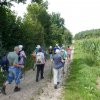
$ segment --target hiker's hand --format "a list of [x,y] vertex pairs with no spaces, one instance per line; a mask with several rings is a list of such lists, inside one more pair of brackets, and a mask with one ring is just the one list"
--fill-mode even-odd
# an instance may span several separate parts
[[51,62],[53,62],[53,59],[51,59]]
[[24,65],[21,65],[21,68],[24,68]]

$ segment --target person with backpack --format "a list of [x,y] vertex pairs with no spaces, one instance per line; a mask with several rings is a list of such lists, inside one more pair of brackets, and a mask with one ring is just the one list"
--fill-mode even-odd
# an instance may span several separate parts
[[56,51],[57,49],[60,50],[60,48],[58,44],[56,44],[54,48],[54,54],[56,54]]
[[19,57],[19,63],[20,65],[24,65],[25,63],[26,54],[25,53],[23,49],[23,45],[19,45],[18,48],[19,46],[19,51],[18,55]]
[[39,75],[40,73],[40,78],[43,79],[45,77],[43,75],[45,62],[45,58],[44,53],[43,53],[41,48],[39,48],[39,51],[36,55],[36,62],[37,70],[36,77],[36,81],[37,83],[39,79]]
[[7,80],[3,85],[2,89],[1,90],[2,94],[5,94],[6,96],[6,87],[7,85],[12,83],[13,80],[15,80],[15,85],[16,83],[14,90],[14,92],[20,91],[20,86],[19,88],[20,82],[20,74],[21,76],[20,68],[23,68],[23,66],[18,64],[18,57],[19,49],[17,45],[15,48],[14,46],[14,51],[13,52],[9,52],[7,56],[7,58],[9,62],[9,72]]
[[40,47],[41,49],[41,46],[39,45],[37,45],[34,51],[37,55],[38,52]]
[[[65,49],[64,51],[63,47],[61,50],[61,54],[64,64],[65,65],[67,57],[67,53]],[[65,73],[65,68],[64,66],[62,70],[64,76]]]
[[[19,47],[18,59],[19,57],[18,61],[18,64],[24,66],[25,64],[26,55],[23,49],[23,45],[19,45],[18,47]],[[24,73],[22,68],[20,68],[21,72],[21,78],[24,76],[22,75],[26,73]]]
[[34,65],[32,66],[33,72],[35,70],[36,66],[36,54],[40,51],[38,50],[42,47],[39,45],[37,45],[35,49],[32,53],[32,55],[31,53],[34,63]]
[[57,85],[60,83],[61,75],[61,70],[63,66],[64,68],[64,63],[62,59],[62,57],[60,53],[60,50],[57,49],[55,52],[56,53],[53,57],[53,76],[54,84],[54,88],[57,89]]

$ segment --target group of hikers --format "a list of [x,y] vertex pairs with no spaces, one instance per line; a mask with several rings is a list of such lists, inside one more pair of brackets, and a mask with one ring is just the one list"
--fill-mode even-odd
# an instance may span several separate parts
[[[6,66],[10,66],[8,68],[8,75],[7,79],[3,84],[1,91],[1,93],[6,95],[6,89],[7,85],[12,83],[13,80],[15,80],[15,85],[14,92],[20,91],[21,90],[20,85],[20,79],[22,75],[22,70],[24,67],[24,59],[27,58],[22,45],[19,45],[14,47],[14,51],[8,53],[6,58],[7,58],[9,64]],[[52,62],[53,78],[54,88],[57,89],[57,87],[60,82],[60,80],[62,72],[62,70],[64,74],[64,68],[65,62],[69,62],[71,58],[71,50],[69,46],[68,47],[66,50],[64,45],[61,46],[63,47],[60,47],[57,43],[54,48],[51,45],[48,49],[48,55],[49,53],[51,64]],[[45,52],[43,48],[39,45],[37,45],[36,48],[31,55],[33,57],[34,61],[34,68],[33,66],[34,70],[36,66],[37,69],[36,76],[36,82],[39,82],[39,79],[44,79],[44,68],[46,61]],[[4,70],[2,66],[3,71]]]

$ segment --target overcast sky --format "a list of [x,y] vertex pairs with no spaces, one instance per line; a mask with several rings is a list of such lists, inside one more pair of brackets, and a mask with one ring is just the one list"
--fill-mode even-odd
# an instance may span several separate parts
[[[65,25],[67,29],[68,28],[71,31],[73,35],[78,32],[86,30],[100,28],[100,13],[99,15],[100,11],[100,0],[48,0],[49,4],[49,12],[58,12],[62,15],[60,16],[63,17],[65,21]],[[18,4],[20,5],[16,5],[14,9],[16,9],[16,10],[18,13],[18,15],[22,16],[26,9],[25,10],[26,6],[24,5],[23,7],[23,4]]]

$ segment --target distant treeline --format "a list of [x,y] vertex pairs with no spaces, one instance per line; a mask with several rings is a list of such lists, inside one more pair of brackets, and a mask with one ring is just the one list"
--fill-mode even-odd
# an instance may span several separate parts
[[100,37],[100,29],[91,29],[93,30],[88,30],[77,33],[74,38],[77,40],[84,39],[95,38]]

